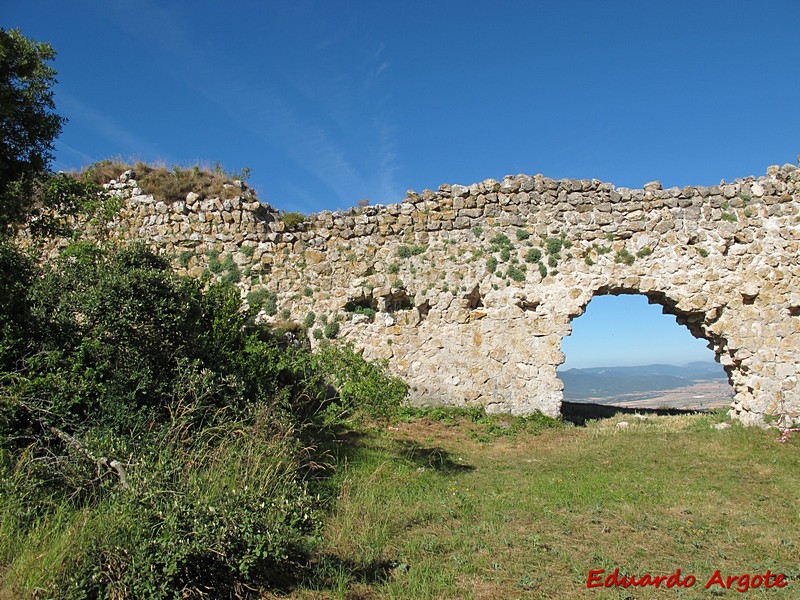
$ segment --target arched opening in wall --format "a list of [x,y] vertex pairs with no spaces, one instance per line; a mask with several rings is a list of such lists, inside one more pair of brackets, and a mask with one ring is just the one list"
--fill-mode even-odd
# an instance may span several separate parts
[[563,415],[570,420],[611,416],[617,412],[662,412],[671,413],[709,410],[730,405],[734,392],[726,373],[705,339],[699,338],[702,334],[696,315],[681,315],[677,320],[664,298],[626,292],[604,293],[590,300],[584,313],[572,320],[572,333],[563,339],[562,348],[566,360],[557,370],[564,387]]

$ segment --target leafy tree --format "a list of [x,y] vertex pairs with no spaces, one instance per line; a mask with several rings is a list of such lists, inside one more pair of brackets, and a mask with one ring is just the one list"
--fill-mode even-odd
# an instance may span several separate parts
[[0,242],[0,372],[15,372],[20,368],[19,361],[23,355],[27,341],[30,337],[31,320],[28,293],[35,274],[34,266],[30,259],[19,251],[16,247],[6,242]]
[[53,90],[56,71],[46,64],[55,57],[55,52],[49,44],[37,42],[24,37],[19,30],[0,30],[0,233],[5,234],[9,228],[19,224],[24,220],[30,208],[29,195],[36,179],[46,172],[52,157],[53,143],[66,119],[54,113]]

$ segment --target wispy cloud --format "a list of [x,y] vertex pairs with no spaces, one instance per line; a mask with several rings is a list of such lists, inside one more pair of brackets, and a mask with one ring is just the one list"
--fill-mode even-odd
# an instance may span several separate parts
[[57,157],[52,164],[55,171],[63,171],[76,170],[85,165],[96,162],[95,158],[59,140],[55,140],[55,148],[57,152]]
[[379,162],[375,185],[377,193],[374,199],[378,203],[388,203],[400,201],[400,192],[395,177],[400,168],[396,148],[395,128],[390,125],[383,118],[379,117],[375,119],[375,128],[378,134],[379,144],[378,158]]
[[[122,126],[112,117],[66,93],[59,92],[59,108],[68,115],[71,122],[91,130],[97,135],[111,142],[118,149],[118,153],[124,156],[138,154],[154,158],[161,156],[158,146],[149,140],[145,139]],[[69,147],[64,144],[73,154],[88,158],[88,154],[81,150]]]
[[[382,107],[391,97],[381,90],[379,79],[390,67],[390,61],[383,59],[384,48],[382,43],[373,54],[366,54],[366,63],[354,71],[336,62],[335,46],[347,38],[343,34],[325,39],[324,52],[318,47],[324,67],[317,70],[312,77],[305,73],[306,87],[293,75],[287,87],[286,81],[277,83],[274,74],[242,72],[238,64],[225,64],[221,55],[212,53],[209,46],[168,8],[146,1],[139,4],[125,16],[147,24],[147,43],[157,48],[163,68],[202,97],[220,107],[223,113],[247,132],[286,157],[318,182],[317,188],[331,190],[337,202],[350,206],[363,196],[381,202],[399,200],[399,188],[394,181],[398,168],[394,130],[389,123],[388,112]],[[297,102],[297,93],[303,93],[302,102]]]

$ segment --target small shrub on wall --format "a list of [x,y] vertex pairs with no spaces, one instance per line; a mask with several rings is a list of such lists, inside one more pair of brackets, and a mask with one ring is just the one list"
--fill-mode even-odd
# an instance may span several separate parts
[[286,227],[291,229],[296,227],[301,224],[307,221],[307,217],[301,213],[297,212],[288,212],[281,214],[281,219],[286,226]]

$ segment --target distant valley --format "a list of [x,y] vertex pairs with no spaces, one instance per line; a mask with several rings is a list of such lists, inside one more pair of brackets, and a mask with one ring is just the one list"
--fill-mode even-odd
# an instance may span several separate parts
[[597,403],[638,408],[712,408],[729,405],[733,392],[722,366],[714,362],[692,362],[682,366],[659,364],[638,366],[575,368],[557,372],[564,385],[564,399],[569,402]]

